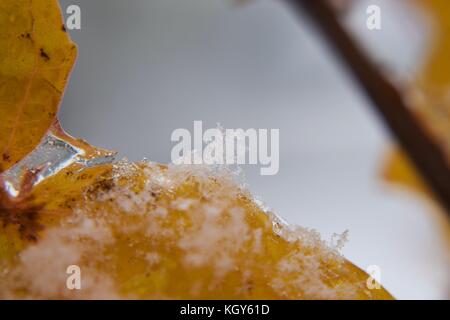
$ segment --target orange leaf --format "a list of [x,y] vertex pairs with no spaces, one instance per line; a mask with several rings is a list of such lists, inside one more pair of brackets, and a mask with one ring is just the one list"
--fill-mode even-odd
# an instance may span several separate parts
[[36,147],[53,123],[71,70],[75,61],[77,53],[76,47],[65,30],[59,6],[57,0],[1,0],[0,5],[0,111],[1,116],[0,129],[0,172],[4,171],[19,161]]

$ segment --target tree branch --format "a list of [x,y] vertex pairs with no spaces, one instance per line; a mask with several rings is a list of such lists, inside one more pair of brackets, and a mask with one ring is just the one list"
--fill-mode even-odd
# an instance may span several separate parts
[[326,0],[286,0],[298,13],[303,12],[307,14],[315,26],[321,33],[340,58],[347,66],[359,84],[366,93],[390,130],[406,152],[449,215],[450,213],[450,172],[448,160],[441,149],[426,132],[409,109],[399,91],[385,78],[344,29],[338,20],[334,11]]

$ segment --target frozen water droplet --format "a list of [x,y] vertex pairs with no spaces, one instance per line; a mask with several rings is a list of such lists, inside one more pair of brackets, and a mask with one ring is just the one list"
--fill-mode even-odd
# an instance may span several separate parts
[[38,167],[40,170],[36,177],[34,185],[39,183],[46,178],[55,174],[75,163],[81,164],[85,167],[89,167],[100,164],[113,162],[116,153],[104,151],[96,151],[94,156],[91,154],[87,154],[86,150],[76,146],[72,143],[61,138],[51,132],[49,132],[35,150],[15,165],[8,170],[1,174],[6,191],[13,197],[19,196],[20,191],[20,187],[24,173],[28,170],[34,170]]

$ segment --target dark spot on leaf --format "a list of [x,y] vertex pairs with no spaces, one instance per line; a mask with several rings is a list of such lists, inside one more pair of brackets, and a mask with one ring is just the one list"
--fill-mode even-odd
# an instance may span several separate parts
[[25,172],[20,188],[20,194],[12,199],[0,184],[0,222],[4,226],[13,225],[18,226],[18,230],[22,238],[31,241],[37,241],[38,237],[38,232],[44,228],[39,221],[40,213],[44,206],[40,204],[33,203],[34,198],[31,194],[31,189],[41,169],[34,170],[34,169]]
[[41,48],[40,51],[40,55],[45,61],[49,61],[50,59],[49,55],[45,52],[43,48]]
[[17,225],[21,237],[26,240],[34,242],[38,240],[38,232],[42,230],[44,226],[39,223],[39,213],[43,206],[33,205],[29,204],[29,199],[24,199],[21,201],[13,201],[8,198],[5,191],[0,190],[0,223],[5,227],[9,225]]
[[67,32],[66,28],[64,24],[62,24],[62,30],[63,32]]
[[159,198],[159,193],[155,192],[154,193],[152,190],[151,195],[155,200],[158,200]]
[[102,180],[95,182],[88,190],[88,195],[93,199],[99,194],[110,191],[115,185],[114,181],[111,179],[102,179]]
[[10,161],[10,155],[6,153],[3,153],[2,157],[3,161],[8,162]]
[[20,39],[21,38],[31,39],[31,34],[29,33],[23,33],[20,35]]

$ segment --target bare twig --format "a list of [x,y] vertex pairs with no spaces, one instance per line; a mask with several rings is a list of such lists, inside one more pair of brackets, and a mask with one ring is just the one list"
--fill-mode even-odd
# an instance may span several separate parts
[[327,0],[285,0],[297,11],[306,13],[316,27],[349,68],[353,75],[372,101],[374,106],[417,168],[444,208],[450,213],[450,171],[447,158],[439,147],[428,135],[408,108],[401,94],[382,74],[356,44],[339,22],[334,11]]

